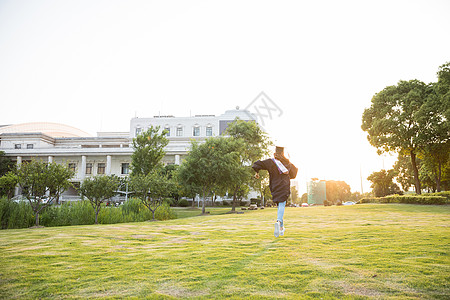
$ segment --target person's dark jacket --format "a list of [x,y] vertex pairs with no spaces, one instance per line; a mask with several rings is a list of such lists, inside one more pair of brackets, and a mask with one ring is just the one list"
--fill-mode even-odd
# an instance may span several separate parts
[[290,179],[294,179],[296,177],[298,170],[295,166],[286,159],[286,160],[282,162],[284,166],[289,170],[289,174],[280,174],[279,170],[275,163],[272,159],[268,159],[264,160],[259,160],[254,163],[252,167],[257,173],[261,170],[268,170],[269,174],[269,187],[272,195],[273,201],[277,203],[286,201],[290,194]]

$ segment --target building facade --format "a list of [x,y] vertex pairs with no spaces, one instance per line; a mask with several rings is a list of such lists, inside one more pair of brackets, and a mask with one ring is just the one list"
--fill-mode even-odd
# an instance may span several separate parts
[[128,176],[130,171],[131,157],[133,152],[132,141],[136,136],[151,127],[159,126],[160,130],[167,130],[167,136],[169,143],[166,148],[166,155],[163,159],[163,164],[180,164],[189,151],[192,140],[203,141],[209,137],[218,136],[223,133],[229,123],[237,118],[248,121],[256,121],[255,117],[247,111],[238,109],[230,110],[219,116],[207,115],[198,115],[189,117],[157,116],[150,118],[132,118],[130,124],[130,130],[126,132],[99,132],[96,137],[92,137],[78,129],[61,124],[49,123],[30,123],[4,126],[0,126],[0,151],[4,151],[6,156],[10,158],[18,164],[35,159],[63,164],[67,164],[76,174],[72,179],[75,189],[67,190],[63,196],[77,196],[76,189],[85,178],[103,174],[108,175],[114,174],[120,177]]

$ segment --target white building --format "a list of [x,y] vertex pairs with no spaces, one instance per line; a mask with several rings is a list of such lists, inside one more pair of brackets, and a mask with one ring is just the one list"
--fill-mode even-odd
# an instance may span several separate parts
[[[133,150],[131,143],[134,137],[138,134],[146,130],[151,126],[160,126],[160,130],[167,129],[169,143],[166,149],[166,155],[163,160],[163,164],[180,164],[190,147],[192,139],[201,141],[212,136],[219,136],[226,128],[228,123],[232,122],[237,118],[244,120],[257,120],[254,116],[247,111],[238,109],[230,110],[219,116],[206,115],[188,117],[158,116],[151,118],[135,118],[131,119],[129,132],[99,132],[95,138],[76,128],[61,124],[42,122],[0,126],[0,151],[4,151],[6,155],[18,164],[35,159],[41,159],[45,161],[68,164],[69,167],[75,171],[75,175],[72,181],[76,188],[85,178],[101,174],[123,176],[128,176]],[[72,189],[66,192],[64,196],[77,195],[76,190]]]

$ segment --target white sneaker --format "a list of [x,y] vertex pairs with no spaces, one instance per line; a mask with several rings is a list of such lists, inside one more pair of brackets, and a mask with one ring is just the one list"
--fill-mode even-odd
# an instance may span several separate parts
[[275,237],[279,237],[280,231],[280,223],[278,220],[274,225],[275,229],[274,230],[274,235]]
[[282,236],[283,236],[285,231],[285,227],[284,225],[282,230],[281,230],[279,235]]

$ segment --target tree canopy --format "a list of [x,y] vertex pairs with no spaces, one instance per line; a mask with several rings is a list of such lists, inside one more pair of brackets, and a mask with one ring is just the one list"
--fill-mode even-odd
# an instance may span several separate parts
[[236,141],[223,137],[213,137],[208,139],[202,144],[192,140],[191,149],[178,170],[178,177],[181,181],[183,185],[194,187],[202,191],[203,198],[202,213],[206,213],[205,204],[205,199],[211,192],[214,188],[233,185],[237,177],[242,177],[242,170],[240,167],[240,157],[237,151]]
[[67,166],[54,163],[48,163],[43,161],[33,160],[29,162],[24,163],[14,172],[17,177],[17,181],[22,191],[22,195],[28,199],[35,215],[36,226],[39,226],[39,213],[45,208],[59,198],[62,193],[71,185],[70,180],[74,174]]
[[131,157],[132,160],[131,165],[132,175],[143,175],[145,176],[161,166],[161,161],[165,155],[165,148],[169,142],[166,136],[167,131],[163,130],[160,134],[160,127],[155,127],[151,126],[148,130],[142,133],[132,140],[134,151]]
[[97,176],[86,178],[82,183],[79,190],[81,196],[87,198],[90,202],[95,211],[95,224],[98,224],[98,215],[101,208],[102,203],[106,200],[112,198],[117,192],[120,182],[118,177],[114,175],[107,176],[105,175],[97,175]]

